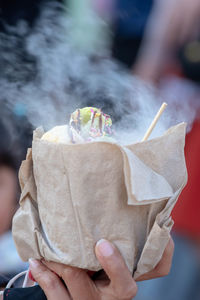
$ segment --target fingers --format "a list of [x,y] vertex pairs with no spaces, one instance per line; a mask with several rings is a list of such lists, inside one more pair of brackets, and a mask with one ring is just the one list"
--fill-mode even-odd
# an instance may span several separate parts
[[94,300],[92,299],[98,300],[99,296],[98,291],[94,283],[90,278],[86,272],[85,270],[73,267],[67,266],[62,264],[58,264],[53,262],[45,262],[45,265],[52,270],[58,274],[63,279],[67,286],[70,294],[73,300]]
[[63,300],[69,300],[71,299],[67,290],[57,275],[50,271],[47,267],[43,265],[40,261],[31,259],[30,261],[29,259],[29,264],[31,272],[34,278],[38,283],[43,290],[48,300],[62,299]]
[[103,239],[97,243],[95,248],[96,256],[104,270],[108,276],[110,280],[110,288],[112,288],[114,294],[117,299],[132,299],[136,295],[137,291],[137,286],[121,255],[114,245],[107,241]]
[[[74,300],[98,300],[103,298],[108,299],[113,299],[130,300],[137,294],[137,286],[121,255],[114,245],[107,241],[102,239],[96,245],[95,250],[97,258],[110,280],[110,284],[103,283],[99,284],[92,281],[85,270],[52,262],[41,262],[33,260],[30,261],[30,269],[34,278],[39,284],[46,294],[48,300],[60,299],[67,300],[73,299]],[[173,240],[170,238],[162,257],[162,258],[155,268],[151,271],[138,278],[137,280],[146,280],[167,275],[170,271],[174,248]],[[67,286],[68,290],[66,288],[62,283],[58,276],[54,273],[51,270],[57,273],[63,279]]]
[[160,261],[155,268],[151,271],[139,277],[136,281],[148,280],[151,279],[165,276],[169,274],[171,267],[173,255],[174,249],[174,243],[172,238],[170,236],[170,239],[166,247],[162,257]]

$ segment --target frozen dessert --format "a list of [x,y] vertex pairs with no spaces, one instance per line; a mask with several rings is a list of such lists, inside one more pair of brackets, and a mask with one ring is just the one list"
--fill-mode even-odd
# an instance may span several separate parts
[[93,107],[87,107],[75,110],[71,115],[69,125],[57,126],[48,131],[42,136],[42,140],[48,140],[49,142],[60,143],[79,143],[95,141],[104,141],[115,142],[115,139],[113,137],[112,121],[110,116],[102,112],[101,109]]

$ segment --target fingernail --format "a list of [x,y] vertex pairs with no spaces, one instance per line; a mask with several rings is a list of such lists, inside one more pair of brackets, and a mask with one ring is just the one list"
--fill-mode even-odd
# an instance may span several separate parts
[[101,255],[107,257],[112,255],[114,251],[113,247],[107,240],[103,239],[102,239],[98,241],[96,245],[97,248]]
[[29,271],[28,276],[30,280],[34,281],[35,282],[36,281],[33,276],[30,270]]
[[39,261],[32,258],[30,258],[29,261],[30,268],[36,269],[37,268],[40,266],[40,262]]

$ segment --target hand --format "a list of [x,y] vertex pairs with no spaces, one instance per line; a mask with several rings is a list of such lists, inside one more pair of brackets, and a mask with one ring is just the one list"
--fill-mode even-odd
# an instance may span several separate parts
[[136,281],[140,281],[152,279],[162,277],[168,275],[170,271],[171,267],[174,250],[174,243],[172,238],[170,237],[169,241],[166,247],[161,259],[154,269],[147,273],[139,277]]
[[158,17],[156,22],[152,20],[155,24],[155,31],[157,31],[157,37],[159,37],[168,44],[175,46],[181,45],[191,37],[194,33],[198,33],[198,28],[200,24],[199,20],[200,14],[200,0],[190,0],[192,1],[184,0],[169,0],[162,3],[158,0],[155,6],[154,11],[154,17]]
[[155,83],[160,79],[166,67],[176,55],[177,50],[190,38],[195,38],[196,34],[198,34],[198,30],[200,22],[200,0],[175,0],[161,1],[157,0],[155,3],[146,27],[146,31],[144,37],[139,53],[137,61],[135,64],[133,72],[145,80]]
[[[30,260],[30,269],[33,276],[44,291],[48,300],[58,299],[69,300],[124,300],[130,300],[137,294],[137,286],[121,255],[114,245],[104,240],[100,240],[97,244],[95,248],[96,255],[101,265],[108,277],[107,279],[93,281],[88,275],[85,270],[52,262],[42,262],[34,260]],[[171,261],[173,253],[173,243],[171,239],[166,248],[161,261],[154,270],[142,276],[139,280],[144,280],[162,276],[168,273],[171,265]],[[66,286],[61,282],[60,277],[65,282]]]

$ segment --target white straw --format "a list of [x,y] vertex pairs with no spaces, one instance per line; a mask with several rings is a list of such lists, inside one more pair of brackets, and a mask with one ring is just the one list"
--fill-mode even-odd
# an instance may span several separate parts
[[156,125],[160,117],[167,106],[167,103],[164,102],[157,113],[151,124],[145,134],[142,140],[142,141],[146,141],[149,137],[151,133]]

